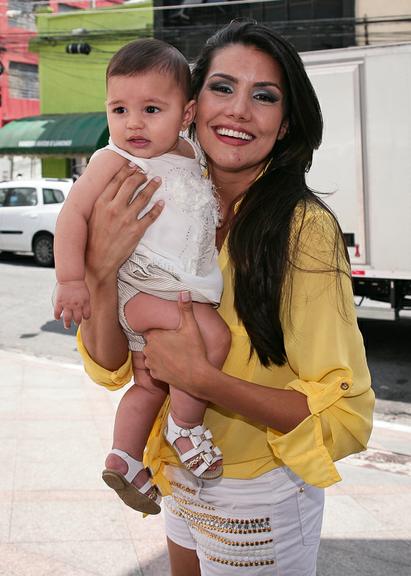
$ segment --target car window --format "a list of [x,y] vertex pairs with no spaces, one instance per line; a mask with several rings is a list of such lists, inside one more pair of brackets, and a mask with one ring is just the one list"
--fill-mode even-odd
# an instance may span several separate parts
[[4,206],[6,196],[7,192],[7,189],[0,189],[0,206]]
[[18,188],[9,188],[5,201],[5,206],[10,207],[33,206],[38,204],[36,188],[26,188],[20,187]]
[[62,191],[58,189],[44,188],[43,189],[43,203],[46,204],[50,204],[61,203],[64,201],[65,197]]

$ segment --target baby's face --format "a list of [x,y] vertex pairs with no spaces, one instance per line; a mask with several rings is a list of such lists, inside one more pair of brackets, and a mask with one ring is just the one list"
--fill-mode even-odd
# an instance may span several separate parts
[[192,119],[187,113],[188,107],[184,91],[180,88],[172,75],[155,71],[147,71],[146,73],[130,76],[113,76],[108,79],[107,90],[107,115],[110,134],[113,141],[116,145],[131,154],[143,158],[149,158],[161,155],[174,150],[178,142],[179,132],[187,128]]

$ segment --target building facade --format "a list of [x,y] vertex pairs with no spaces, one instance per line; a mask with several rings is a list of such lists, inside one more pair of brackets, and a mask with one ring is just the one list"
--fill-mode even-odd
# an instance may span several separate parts
[[355,14],[357,19],[356,34],[356,41],[357,45],[391,44],[401,42],[411,42],[411,0],[391,0],[388,2],[385,0],[356,0]]
[[[93,140],[87,143],[88,148],[79,149],[79,134],[97,121],[95,145],[99,146],[107,131],[104,115],[105,85],[105,69],[110,58],[124,43],[141,36],[152,36],[166,40],[179,48],[192,61],[208,37],[224,24],[235,18],[251,18],[263,22],[289,39],[300,52],[380,42],[410,41],[411,0],[394,0],[389,3],[377,0],[265,0],[249,2],[238,0],[226,0],[207,6],[207,0],[166,0],[110,1],[86,0],[70,1],[45,0],[31,1],[12,0],[0,4],[0,73],[1,100],[0,105],[0,125],[31,115],[33,121],[27,128],[31,137],[20,138],[19,142],[32,143],[12,149],[7,137],[0,138],[0,153],[14,158],[17,153],[42,159],[43,176],[62,177],[80,173],[93,150]],[[34,128],[36,114],[51,129],[50,135],[40,137]],[[63,115],[70,115],[72,139],[59,132],[58,126],[68,128]],[[51,123],[58,127],[52,136]],[[60,148],[55,142],[69,142]],[[16,135],[23,126],[18,123]]]
[[[36,24],[36,14],[42,12],[53,14],[63,14],[68,12],[89,10],[95,8],[107,8],[122,4],[124,0],[80,0],[76,1],[68,0],[62,2],[57,0],[3,0],[0,4],[0,128],[15,120],[40,114],[40,94],[38,54],[29,50],[29,43],[37,35]],[[36,177],[41,175],[41,165],[39,159],[32,156],[21,157],[16,155],[8,156],[1,155],[0,160],[0,179],[5,180],[10,179],[20,174],[30,177]]]
[[[250,18],[266,24],[289,40],[300,52],[349,46],[355,44],[355,27],[354,22],[355,0],[283,0],[243,2],[239,0],[218,1],[210,0],[155,0],[154,4],[159,10],[155,12],[155,36],[176,45],[190,59],[195,58],[207,38],[215,32],[219,27],[235,18]],[[208,6],[208,2],[213,2],[213,6]],[[177,4],[181,7],[171,8]]]
[[161,38],[179,47],[189,59],[194,59],[208,37],[224,24],[235,18],[250,18],[266,24],[285,37],[301,52],[348,47],[355,45],[406,42],[411,42],[411,0],[254,0],[250,2],[238,0],[154,0],[155,12],[154,32],[156,37]]
[[[103,146],[107,141],[107,126],[105,118],[105,70],[112,55],[124,44],[138,37],[153,35],[153,13],[151,0],[134,5],[122,4],[105,10],[57,12],[37,15],[37,36],[31,39],[30,48],[38,55],[40,84],[39,88],[41,117],[49,126],[48,136],[37,139],[33,121],[34,136],[23,138],[31,144],[20,149],[31,156],[37,153],[42,157],[43,176],[64,177],[81,173],[89,156],[93,153],[93,146],[99,147],[106,136]],[[93,136],[81,151],[79,144],[79,139],[89,131]],[[71,122],[66,122],[65,115],[70,115]],[[49,149],[43,142],[49,141]]]
[[124,0],[94,0],[62,1],[54,0],[47,1],[41,0],[3,0],[0,5],[0,127],[9,122],[18,118],[34,115],[40,112],[38,72],[38,55],[29,51],[29,42],[36,34],[36,12],[41,10],[56,13],[94,8],[111,7],[117,4],[122,4]]

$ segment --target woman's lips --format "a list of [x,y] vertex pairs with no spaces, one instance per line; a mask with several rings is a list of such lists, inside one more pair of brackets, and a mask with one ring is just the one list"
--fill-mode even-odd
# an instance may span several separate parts
[[246,145],[254,139],[254,138],[251,134],[247,132],[225,127],[215,127],[214,131],[218,139],[223,142],[229,144],[233,146],[239,146]]

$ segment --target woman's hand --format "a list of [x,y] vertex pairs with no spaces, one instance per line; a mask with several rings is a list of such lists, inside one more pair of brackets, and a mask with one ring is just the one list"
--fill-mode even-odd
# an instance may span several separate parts
[[147,228],[157,219],[163,209],[163,202],[159,202],[146,214],[140,220],[136,217],[145,208],[162,181],[156,178],[150,181],[130,205],[130,199],[137,188],[145,182],[146,176],[133,167],[125,165],[120,170],[111,180],[96,202],[89,223],[86,259],[87,275],[97,282],[104,281],[107,277],[116,278],[118,269],[131,253],[142,237]]
[[151,330],[145,333],[146,345],[143,351],[145,358],[145,365],[154,379],[163,381],[198,397],[202,397],[202,384],[203,376],[210,366],[206,356],[206,349],[197,323],[193,313],[190,292],[182,292],[179,297],[180,325],[176,330]]

